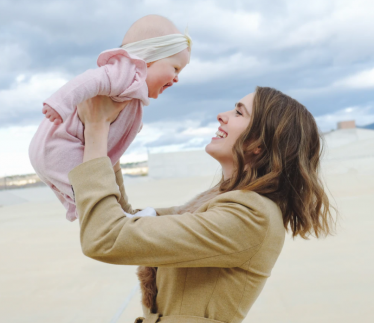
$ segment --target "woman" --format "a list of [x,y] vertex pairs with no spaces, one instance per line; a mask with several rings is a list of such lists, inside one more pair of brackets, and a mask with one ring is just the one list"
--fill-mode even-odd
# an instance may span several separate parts
[[[110,123],[115,119],[122,107],[103,97],[87,101],[79,107],[79,114],[85,125],[85,144],[84,163],[72,170],[69,176],[74,190],[81,228],[81,243],[84,254],[94,259],[112,264],[135,265],[157,267],[157,296],[152,285],[152,273],[144,289],[143,301],[148,308],[145,319],[139,318],[135,322],[176,322],[180,323],[211,322],[241,322],[260,293],[281,251],[287,229],[291,230],[293,236],[307,237],[311,234],[317,236],[330,234],[332,219],[329,209],[329,202],[318,177],[320,153],[320,139],[315,120],[305,107],[293,99],[274,89],[258,87],[255,93],[247,95],[236,104],[234,109],[218,115],[220,126],[216,136],[205,150],[222,165],[223,177],[217,186],[181,207],[156,210],[158,217],[126,217],[123,211],[134,214],[125,194],[120,168],[118,164],[113,168],[107,154],[107,140]],[[148,269],[142,269],[143,274],[155,272]]]

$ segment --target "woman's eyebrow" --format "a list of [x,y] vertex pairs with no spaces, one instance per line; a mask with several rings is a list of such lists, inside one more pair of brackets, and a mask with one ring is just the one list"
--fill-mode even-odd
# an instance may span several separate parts
[[243,111],[244,109],[244,111],[248,116],[249,114],[249,113],[246,107],[243,103],[239,102],[235,103],[235,106]]

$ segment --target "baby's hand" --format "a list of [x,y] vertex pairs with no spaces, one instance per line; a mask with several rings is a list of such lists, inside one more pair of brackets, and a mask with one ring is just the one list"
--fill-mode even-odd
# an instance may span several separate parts
[[58,125],[62,123],[63,121],[61,117],[53,108],[46,104],[43,107],[42,113],[45,114],[46,118],[47,118],[56,125]]
[[134,214],[131,214],[124,212],[128,218],[138,217],[142,217],[157,216],[156,210],[150,207],[146,207],[146,208]]

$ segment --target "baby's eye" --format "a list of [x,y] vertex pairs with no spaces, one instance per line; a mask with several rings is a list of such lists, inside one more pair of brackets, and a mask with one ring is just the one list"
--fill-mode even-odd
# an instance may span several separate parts
[[179,69],[175,67],[175,72],[178,72],[179,70]]

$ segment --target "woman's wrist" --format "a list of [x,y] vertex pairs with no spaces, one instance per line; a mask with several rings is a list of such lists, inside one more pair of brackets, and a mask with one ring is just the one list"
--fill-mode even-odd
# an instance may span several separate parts
[[109,122],[105,121],[101,121],[99,122],[91,122],[87,123],[84,125],[85,129],[85,133],[88,132],[93,135],[96,133],[99,133],[104,134],[109,132],[110,124]]
[[97,123],[88,123],[85,125],[85,129],[84,133],[85,137],[85,145],[84,156],[83,163],[93,159],[107,156],[107,148],[108,138],[110,123],[104,121]]

